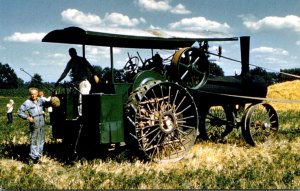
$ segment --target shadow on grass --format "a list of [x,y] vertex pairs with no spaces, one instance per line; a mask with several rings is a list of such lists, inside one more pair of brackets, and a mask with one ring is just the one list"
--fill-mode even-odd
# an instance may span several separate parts
[[[55,143],[46,143],[44,146],[44,155],[60,162],[66,165],[70,165],[77,161],[82,159],[89,160],[100,159],[105,161],[108,160],[113,160],[117,162],[128,161],[133,160],[132,154],[126,148],[126,146],[112,145],[101,145],[93,148],[87,149],[88,148],[82,149],[77,149],[77,153],[71,145],[67,145],[62,143],[58,143],[54,142]],[[30,145],[26,144],[0,144],[0,158],[12,159],[20,161],[24,163],[28,163],[28,157]]]
[[[113,144],[93,146],[89,145],[82,145],[76,149],[74,148],[74,144],[66,144],[61,142],[55,141],[51,141],[44,144],[44,155],[50,158],[58,161],[66,165],[72,165],[74,162],[82,159],[89,160],[99,159],[104,161],[108,161],[112,160],[120,163],[124,161],[129,162],[133,162],[137,160],[142,160],[134,152],[129,149],[124,145]],[[28,164],[28,157],[30,145],[28,144],[20,144],[6,143],[4,144],[0,144],[0,156],[1,158],[17,160]],[[279,140],[285,140],[292,141],[300,137],[300,128],[286,128],[284,129],[279,129],[278,133],[274,141]],[[242,147],[247,145],[241,137],[239,138],[235,137],[221,143],[225,144],[236,144]],[[207,141],[216,143],[220,143],[218,141],[204,140],[197,138],[196,144]]]

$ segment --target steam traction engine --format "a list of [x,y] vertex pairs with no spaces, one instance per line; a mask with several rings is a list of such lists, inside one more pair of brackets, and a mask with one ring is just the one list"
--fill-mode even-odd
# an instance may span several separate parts
[[[237,40],[237,38],[219,39],[193,39],[142,37],[108,34],[88,31],[75,27],[71,27],[60,30],[55,30],[49,33],[44,37],[43,42],[51,42],[77,44],[83,45],[83,54],[86,45],[109,46],[111,54],[111,82],[97,85],[91,94],[82,96],[83,112],[82,119],[76,119],[76,103],[78,94],[70,92],[67,87],[63,93],[57,95],[61,101],[61,106],[54,109],[51,118],[54,138],[61,138],[68,145],[70,150],[75,152],[84,151],[95,153],[101,152],[101,146],[105,145],[125,143],[128,148],[144,158],[156,161],[179,159],[193,146],[197,137],[208,139],[223,139],[235,128],[241,127],[245,141],[252,145],[262,141],[276,132],[278,128],[278,121],[277,114],[271,105],[262,102],[267,92],[267,87],[264,81],[257,77],[249,75],[249,37],[240,37],[242,61],[242,75],[213,78],[209,77],[209,66],[207,46],[207,42],[211,40]],[[113,57],[113,47],[172,49],[183,47],[175,52],[169,65],[163,65],[161,60],[149,59],[144,62],[142,68],[138,64],[139,57],[130,57],[124,68],[124,78],[126,82],[118,83],[114,82]],[[196,41],[200,41],[200,48],[188,47]]]

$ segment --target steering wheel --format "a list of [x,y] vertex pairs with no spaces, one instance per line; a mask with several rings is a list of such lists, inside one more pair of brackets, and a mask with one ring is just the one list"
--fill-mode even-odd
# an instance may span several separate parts
[[152,58],[150,58],[148,59],[143,62],[142,69],[148,69],[148,70],[153,68],[152,64],[153,62]]
[[129,57],[129,59],[126,63],[123,69],[124,70],[124,74],[132,74],[136,73],[138,68],[139,62],[139,58],[136,56],[132,56],[134,57]]

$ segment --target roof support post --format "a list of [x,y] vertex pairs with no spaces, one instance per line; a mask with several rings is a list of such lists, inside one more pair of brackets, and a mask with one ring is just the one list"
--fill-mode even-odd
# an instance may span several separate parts
[[85,57],[85,46],[86,45],[82,44],[82,53],[84,59]]
[[111,83],[114,84],[114,71],[113,56],[113,47],[110,47],[110,54],[111,68]]

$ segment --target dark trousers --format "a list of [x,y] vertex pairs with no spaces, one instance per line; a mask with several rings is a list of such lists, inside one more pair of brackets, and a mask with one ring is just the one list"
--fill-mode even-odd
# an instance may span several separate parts
[[7,113],[7,117],[8,123],[12,123],[13,121],[13,113],[11,112],[9,113]]

